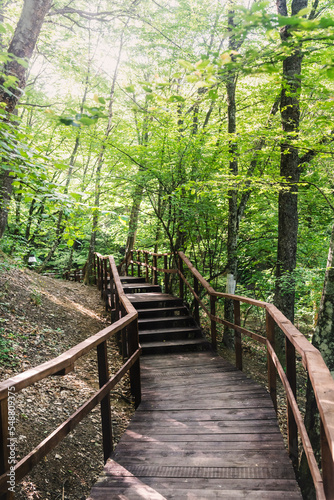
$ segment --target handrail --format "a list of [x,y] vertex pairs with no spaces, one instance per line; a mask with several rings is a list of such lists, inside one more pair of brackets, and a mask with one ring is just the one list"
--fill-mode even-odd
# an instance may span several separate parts
[[[178,269],[172,271],[177,273],[179,277],[179,296],[184,299],[184,284],[188,288],[195,300],[195,318],[199,323],[199,305],[211,321],[211,340],[213,348],[217,348],[216,331],[216,323],[222,324],[227,326],[235,331],[235,342],[236,366],[242,370],[242,344],[241,334],[248,336],[266,346],[268,363],[268,388],[277,412],[276,383],[276,371],[281,379],[287,395],[288,429],[288,447],[291,458],[296,462],[298,458],[298,432],[299,432],[314,484],[318,500],[327,499],[334,500],[334,381],[320,353],[290,321],[272,304],[237,295],[218,292],[208,283],[181,250],[178,254]],[[301,355],[302,363],[307,372],[314,391],[321,422],[321,441],[322,477],[315,459],[314,454],[296,399],[296,351]],[[266,337],[240,326],[240,302],[264,309],[266,313]],[[216,315],[216,302],[218,298],[232,299],[234,306],[234,323],[221,318]],[[275,352],[275,327],[282,329],[286,339],[286,374]],[[210,298],[210,311],[200,298],[198,288],[200,283]],[[193,288],[183,273],[183,264],[188,268],[194,279]],[[132,253],[131,265],[135,262],[138,266],[138,274],[140,266],[147,267],[147,262],[134,261]],[[160,270],[166,275],[167,271],[167,260],[165,260],[165,269]]]
[[[124,293],[113,257],[96,254],[95,268],[98,272],[98,283],[101,284],[101,264],[109,273],[109,279],[115,283],[113,294],[114,300],[119,304],[118,313],[118,319],[112,324],[55,358],[40,365],[12,377],[0,383],[0,498],[8,500],[13,498],[13,494],[8,483],[9,471],[16,481],[20,480],[70,432],[74,429],[83,418],[99,403],[101,404],[101,413],[104,459],[107,460],[112,450],[112,427],[110,407],[110,392],[126,373],[130,372],[130,379],[131,391],[135,399],[135,407],[139,405],[141,399],[140,376],[140,366],[139,361],[141,350],[138,340],[138,314]],[[47,437],[27,455],[14,465],[9,458],[8,446],[13,438],[10,432],[10,421],[8,401],[12,393],[16,394],[24,388],[29,386],[52,375],[65,375],[74,369],[75,362],[96,347],[97,348],[99,379],[100,389],[73,414]],[[127,328],[127,346],[128,359],[114,376],[110,377],[107,355],[107,339]],[[104,283],[108,282],[105,276]]]

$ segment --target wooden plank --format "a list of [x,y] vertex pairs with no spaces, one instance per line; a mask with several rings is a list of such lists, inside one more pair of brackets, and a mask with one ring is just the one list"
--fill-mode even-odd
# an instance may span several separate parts
[[[235,398],[238,397],[247,397],[249,393],[250,386],[243,387],[240,385],[236,387],[234,392],[232,387],[226,386],[225,390],[221,390],[220,386],[216,386],[205,391],[205,387],[199,389],[196,393],[196,397],[192,398],[192,402],[193,401],[204,398],[203,397],[207,396],[224,399],[231,397]],[[184,400],[187,394],[186,388],[183,388],[176,391],[174,397],[171,396],[166,387],[159,393],[158,389],[146,390],[144,394],[143,401],[149,400],[152,402],[156,400],[170,401],[174,401],[178,402]],[[252,395],[258,395],[256,394],[262,395],[264,391],[260,389],[252,389]]]
[[163,428],[160,434],[148,435],[135,432],[128,428],[122,436],[122,442],[118,445],[136,442],[142,443],[151,442],[157,443],[156,442],[166,443],[171,442],[200,443],[198,444],[208,443],[212,441],[222,443],[234,443],[266,443],[268,442],[281,445],[282,443],[282,436],[276,427],[276,432],[268,433],[268,432],[248,434],[239,432],[240,433],[206,433],[201,435],[201,440],[197,433],[177,434],[163,434]]
[[246,451],[253,450],[259,452],[266,450],[274,451],[277,449],[281,450],[281,442],[268,440],[264,442],[262,441],[247,441],[242,439],[238,440],[225,442],[223,446],[221,441],[187,441],[171,442],[167,443],[162,441],[156,440],[145,442],[139,442],[135,440],[119,443],[117,449],[119,453],[124,454],[128,453],[133,454],[142,453],[152,453],[152,455],[163,452],[183,452],[187,454],[197,452],[210,453],[208,452],[215,453],[217,449],[221,449],[225,452],[228,450],[241,451],[248,450]]
[[[137,476],[141,482],[159,491],[162,487],[166,490],[165,494],[168,498],[167,488],[173,491],[176,489],[185,490],[190,490],[209,489],[210,491],[218,489],[221,491],[228,490],[232,490],[235,485],[236,480],[223,478],[225,480],[210,478],[211,479],[192,477],[191,479],[187,478],[153,477]],[[275,479],[277,478],[267,479],[260,478],[258,479],[238,479],[238,485],[243,490],[262,490],[271,492],[276,491],[287,492],[296,490],[296,484],[295,479]],[[114,478],[106,475],[97,487],[104,488],[113,488]],[[135,484],[131,481],[127,482],[131,475],[125,475],[117,478],[125,484]],[[282,500],[285,498],[283,494]],[[196,498],[202,498],[201,496]]]
[[103,477],[112,476],[117,477],[132,476],[134,473],[138,477],[169,478],[170,479],[175,478],[210,479],[220,478],[221,479],[289,479],[295,479],[294,473],[292,468],[283,466],[275,467],[260,467],[252,465],[247,467],[232,468],[224,467],[209,467],[199,468],[180,465],[174,466],[162,466],[141,464],[135,465],[129,465],[124,467],[114,460],[109,459],[104,469]]
[[112,456],[115,460],[109,460],[99,483],[92,491],[91,500],[106,500],[110,498],[136,499],[149,498],[151,494],[161,494],[165,498],[185,499],[250,498],[262,499],[290,498],[302,500],[296,483],[292,467],[279,430],[272,402],[266,390],[226,363],[221,363],[219,358],[208,352],[179,354],[142,359],[142,402]]
[[147,456],[141,453],[139,457],[129,456],[125,459],[121,460],[121,456],[116,452],[111,456],[120,463],[125,466],[132,464],[151,464],[152,462],[156,465],[167,466],[175,466],[181,463],[186,463],[187,467],[220,467],[223,463],[225,467],[246,467],[251,463],[256,463],[258,467],[265,467],[269,463],[273,466],[279,466],[283,460],[287,458],[287,453],[281,449],[281,453],[259,452],[252,451],[236,452],[230,452],[222,453],[218,452],[207,455],[198,453],[190,455],[167,452],[164,456],[148,454]]
[[223,398],[221,401],[217,400],[212,401],[212,399],[208,398],[200,400],[196,400],[193,402],[186,401],[176,402],[174,404],[167,401],[145,402],[143,401],[139,411],[146,411],[150,410],[154,411],[159,410],[167,410],[170,412],[176,410],[182,411],[187,410],[191,410],[201,414],[201,410],[205,412],[209,404],[211,403],[210,410],[223,410],[228,409],[251,408],[272,408],[272,404],[267,397],[261,397],[260,394],[258,398],[249,398],[245,401],[240,397],[235,400],[232,398]]
[[146,420],[153,421],[173,420],[181,422],[192,421],[202,421],[200,422],[217,420],[218,421],[236,421],[240,420],[240,426],[243,420],[253,420],[260,421],[267,420],[276,421],[272,414],[272,410],[270,407],[265,409],[259,408],[235,408],[231,409],[211,408],[197,408],[196,404],[194,408],[185,408],[179,409],[172,408],[168,411],[154,410],[139,410],[135,418],[143,422]]
[[[147,421],[146,425],[139,425],[130,429],[139,435],[145,435],[153,437],[157,439],[162,435],[174,436],[176,440],[178,435],[185,439],[189,439],[191,435],[197,438],[195,439],[206,439],[209,433],[217,439],[217,435],[229,434],[238,436],[243,435],[263,433],[268,438],[268,434],[275,434],[279,437],[279,431],[275,423],[267,423],[260,425],[258,423],[254,424],[250,421],[242,427],[242,432],[240,429],[235,423],[225,422],[227,423],[207,421],[194,428],[194,422],[191,423],[191,426],[184,423],[180,422],[171,427],[171,423],[165,422],[165,425],[150,425]],[[281,442],[283,447],[282,439],[281,437]]]
[[180,299],[171,295],[157,292],[149,292],[151,293],[146,293],[128,294],[126,295],[129,300],[134,304],[142,302],[147,303],[155,302],[168,301],[166,302],[173,301],[180,301]]

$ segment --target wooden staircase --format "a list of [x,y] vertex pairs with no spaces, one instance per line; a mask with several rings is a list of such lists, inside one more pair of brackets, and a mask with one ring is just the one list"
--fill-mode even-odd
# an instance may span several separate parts
[[200,328],[181,299],[168,294],[162,293],[160,285],[153,285],[146,283],[144,278],[133,277],[126,276],[120,278],[122,283],[123,288],[129,299],[138,312],[139,341],[141,345],[143,354],[155,354],[169,352],[208,349],[210,344],[205,338]]

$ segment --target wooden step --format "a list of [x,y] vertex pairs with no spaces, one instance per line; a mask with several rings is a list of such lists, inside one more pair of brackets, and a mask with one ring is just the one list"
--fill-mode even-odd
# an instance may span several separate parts
[[177,316],[161,317],[147,318],[139,319],[138,321],[139,329],[146,329],[150,328],[154,329],[164,327],[162,328],[167,328],[174,325],[178,326],[184,324],[183,326],[188,325],[196,325],[193,317],[188,315]]
[[128,276],[124,276],[120,277],[121,284],[130,283],[146,283],[146,281],[144,277],[137,277]]
[[156,305],[158,307],[162,307],[165,305],[169,307],[173,305],[178,306],[183,306],[183,302],[180,298],[172,296],[168,294],[150,292],[152,293],[136,293],[127,295],[130,301],[136,309],[138,308],[142,309],[147,308],[152,308],[153,305]]
[[181,305],[179,306],[161,307],[141,309],[137,309],[138,314],[139,318],[162,317],[176,317],[184,315],[188,315],[188,310],[185,306]]
[[180,340],[182,339],[187,340],[190,338],[204,338],[201,331],[198,327],[186,326],[184,327],[166,328],[146,330],[139,330],[139,339],[140,343],[154,341],[159,341]]
[[176,340],[167,340],[162,342],[158,341],[154,341],[141,344],[143,354],[155,353],[154,354],[160,353],[180,351],[187,351],[191,349],[191,348],[196,349],[199,347],[206,349],[210,349],[210,345],[208,341],[202,337],[200,338],[188,339]]
[[158,285],[154,285],[146,283],[128,283],[126,284],[122,284],[123,289],[126,294],[138,293],[142,293],[161,292],[161,287]]

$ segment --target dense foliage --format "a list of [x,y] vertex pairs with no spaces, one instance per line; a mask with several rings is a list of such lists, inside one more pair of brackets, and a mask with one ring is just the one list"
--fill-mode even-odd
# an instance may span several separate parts
[[[274,5],[266,2],[254,3],[247,9],[243,4],[184,0],[165,2],[99,2],[96,8],[84,0],[70,3],[55,1],[45,18],[34,54],[29,62],[27,84],[17,106],[17,114],[9,120],[3,105],[0,144],[4,168],[9,169],[14,180],[7,229],[1,241],[1,248],[20,262],[26,262],[30,254],[36,255],[38,269],[63,271],[74,266],[82,267],[87,259],[89,248],[123,258],[127,239],[140,248],[162,250],[184,248],[207,278],[223,290],[230,258],[227,246],[232,198],[238,210],[237,237],[237,285],[239,291],[267,301],[274,299],[279,191],[290,189],[289,180],[281,177],[279,167],[282,143],[287,140],[306,160],[300,166],[299,195],[299,226],[297,262],[293,277],[296,285],[298,322],[313,323],[320,300],[332,223],[333,171],[331,167],[334,65],[332,55],[333,35],[332,4],[318,1],[289,18],[277,14]],[[301,87],[297,89],[300,106],[300,130],[286,138],[277,104],[284,81],[281,64],[298,50],[303,52]],[[2,2],[1,57],[4,69],[9,56],[6,50],[20,15],[22,2]],[[236,123],[234,133],[228,126],[230,118],[229,87],[232,77],[234,82]],[[2,86],[7,89],[16,84],[3,70]],[[291,29],[289,39],[279,37],[287,23]],[[280,278],[287,290],[291,285],[291,275]]]

